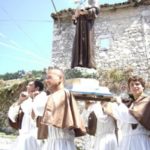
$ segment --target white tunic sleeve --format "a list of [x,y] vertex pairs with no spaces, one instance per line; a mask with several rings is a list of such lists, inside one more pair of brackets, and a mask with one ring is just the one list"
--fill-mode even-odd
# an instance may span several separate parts
[[15,120],[18,114],[20,106],[18,105],[12,104],[14,105],[10,106],[8,113],[8,116],[12,122],[16,122],[16,120]]
[[136,124],[139,122],[130,114],[129,110],[126,105],[122,104],[118,105],[117,104],[113,104],[112,107],[113,114],[116,119],[126,123],[131,123]]
[[47,100],[47,96],[45,92],[41,92],[40,94],[35,97],[33,103],[32,102],[32,107],[37,118],[37,116],[42,116],[44,112],[44,110]]

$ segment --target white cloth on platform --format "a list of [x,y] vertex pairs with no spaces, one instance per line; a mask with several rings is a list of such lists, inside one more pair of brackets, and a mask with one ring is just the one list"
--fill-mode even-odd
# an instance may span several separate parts
[[116,127],[114,119],[110,116],[106,114],[102,111],[102,108],[100,103],[97,103],[94,108],[94,111],[96,115],[97,119],[97,127],[96,131],[95,138],[94,150],[116,150],[117,148],[117,138],[115,132]]
[[[114,117],[117,119],[118,123],[119,130],[121,131],[121,135],[119,139],[119,146],[118,150],[150,150],[150,139],[149,134],[150,136],[150,131],[146,130],[129,112],[128,109],[124,104],[119,104],[121,105],[114,104],[112,108]],[[132,124],[138,124],[136,128],[134,129],[132,128]]]

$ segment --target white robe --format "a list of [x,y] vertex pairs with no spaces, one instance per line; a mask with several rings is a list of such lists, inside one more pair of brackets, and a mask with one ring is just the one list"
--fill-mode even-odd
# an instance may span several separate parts
[[74,132],[73,130],[65,129],[57,128],[53,126],[49,126],[48,131],[49,132],[48,137],[48,148],[45,150],[76,150],[75,144],[74,143]]
[[[41,92],[41,93],[37,95],[34,99],[34,101],[33,102],[31,98],[29,98],[22,103],[21,105],[22,111],[23,109],[24,114],[22,122],[22,126],[20,130],[19,131],[19,135],[16,140],[15,142],[10,149],[11,150],[39,150],[43,149],[44,150],[46,146],[46,144],[41,144],[44,142],[40,140],[37,140],[37,132],[36,121],[32,119],[31,114],[32,110],[33,110],[35,114],[35,118],[38,116],[42,116],[44,111],[45,105],[47,100],[47,96],[45,92]],[[15,118],[18,113],[19,107],[18,105],[12,105],[9,110],[8,113],[8,117],[13,121],[15,121]]]
[[[112,108],[114,117],[116,118],[118,122],[118,126],[120,131],[119,142],[119,146],[118,150],[150,150],[150,139],[149,134],[150,136],[150,131],[146,130],[129,112],[127,107],[123,104],[117,105],[118,104],[114,104]],[[130,124],[138,124],[137,128],[136,129],[132,129],[132,125]]]
[[[33,99],[29,98],[28,99],[24,101],[21,105],[22,111],[23,109],[24,114],[22,122],[22,126],[20,130],[19,131],[19,135],[16,140],[10,148],[10,150],[40,150],[39,144],[38,144],[36,139],[37,135],[37,129],[35,121],[31,118],[32,104],[32,100]],[[8,117],[14,122],[19,109],[19,106],[14,104],[14,105],[11,106],[8,112]]]
[[116,150],[117,148],[117,138],[115,132],[115,128],[116,130],[114,119],[110,116],[109,116],[102,111],[102,107],[101,107],[100,103],[97,103],[94,108],[94,111],[96,115],[97,119],[97,127],[96,131],[95,138],[94,150]]
[[38,116],[43,116],[44,110],[47,100],[47,98],[48,98],[46,93],[42,91],[42,92],[37,95],[34,99],[32,105],[36,118]]
[[[48,98],[46,93],[43,91],[39,93],[34,99],[32,104],[32,108],[35,114],[35,118],[37,118],[39,116],[43,116],[44,110],[47,100],[47,98]],[[47,148],[47,139],[43,139],[45,140],[37,140],[40,146],[40,149],[42,150],[46,150]]]

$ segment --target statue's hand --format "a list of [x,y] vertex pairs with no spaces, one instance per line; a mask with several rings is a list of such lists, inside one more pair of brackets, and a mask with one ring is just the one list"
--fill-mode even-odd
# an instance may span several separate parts
[[80,10],[80,15],[87,15],[88,13],[88,11],[86,10]]
[[73,24],[77,24],[77,19],[75,15],[73,15],[72,18]]

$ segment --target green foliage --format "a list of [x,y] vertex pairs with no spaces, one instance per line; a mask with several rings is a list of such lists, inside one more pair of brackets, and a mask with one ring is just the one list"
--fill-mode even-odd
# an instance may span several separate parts
[[35,79],[38,78],[38,79],[42,78],[43,72],[44,71],[39,71],[33,70],[30,72],[25,73],[25,71],[24,70],[20,70],[14,73],[7,73],[3,75],[0,75],[0,79],[2,80],[6,80],[4,81],[9,80],[16,79],[25,78],[26,79],[31,78]]
[[0,132],[0,137],[2,138],[13,139],[11,140],[16,139],[16,136],[11,134],[12,135],[7,135],[6,133],[2,132]]
[[115,93],[120,93],[121,87],[125,85],[126,86],[127,86],[126,84],[129,77],[130,76],[133,74],[133,69],[131,68],[126,68],[122,69],[112,68],[114,69],[107,70],[103,71],[105,70],[102,71],[102,70],[97,71],[99,72],[99,78],[100,76],[99,80],[101,85],[107,86],[110,90],[111,91]]
[[31,72],[34,77],[37,78],[41,78],[42,77],[42,73],[44,72],[40,71],[33,70],[32,72]]
[[18,98],[21,91],[25,90],[27,83],[28,82],[22,79],[17,80],[19,79],[15,80],[11,80],[5,81],[5,86],[1,87],[0,90],[0,104],[1,102],[0,109],[0,130],[5,131],[9,126],[7,120],[7,114],[8,110],[12,103],[16,101]]
[[5,81],[4,80],[0,80],[0,88],[4,87],[5,85]]
[[7,73],[3,75],[0,75],[0,79],[6,80],[10,80],[15,79],[22,78],[25,73],[25,71],[23,70],[19,70],[21,71],[18,71],[14,73]]
[[81,148],[77,147],[76,146],[77,150],[83,150]]
[[63,72],[65,72],[65,75],[66,79],[77,78],[98,78],[97,73],[98,72],[94,69],[91,69],[79,67],[78,67],[71,69],[67,69]]
[[125,80],[124,72],[121,70],[115,69],[111,69],[113,70],[108,70],[110,71],[106,72],[106,76],[108,80],[113,82],[116,81],[114,82],[119,82],[123,80]]

